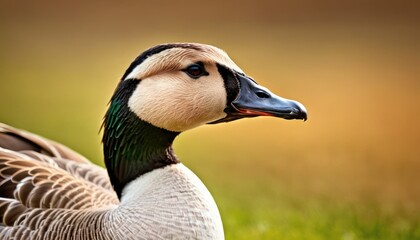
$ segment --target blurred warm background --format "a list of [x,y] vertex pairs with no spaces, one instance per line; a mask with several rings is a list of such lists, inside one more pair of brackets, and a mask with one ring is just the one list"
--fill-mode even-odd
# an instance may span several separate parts
[[415,1],[291,1],[207,1],[119,1],[12,1],[0,0],[0,121],[64,143],[98,164],[102,164],[99,126],[114,88],[128,65],[144,49],[165,42],[200,42],[215,45],[225,50],[247,73],[279,95],[304,102],[310,115],[307,122],[265,118],[248,119],[227,124],[207,126],[185,133],[176,140],[175,149],[180,159],[200,177],[213,194],[222,214],[227,239],[420,239],[420,5]]

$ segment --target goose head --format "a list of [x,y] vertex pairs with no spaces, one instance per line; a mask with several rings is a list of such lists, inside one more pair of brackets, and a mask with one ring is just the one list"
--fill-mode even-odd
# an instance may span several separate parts
[[158,45],[148,50],[139,55],[125,72],[111,100],[104,122],[104,137],[103,137],[105,161],[111,180],[119,196],[125,184],[142,174],[178,161],[172,153],[171,145],[174,139],[179,133],[204,124],[213,124],[233,121],[241,118],[261,116],[271,116],[286,119],[307,119],[307,113],[305,107],[298,102],[279,97],[257,83],[243,72],[229,57],[225,52],[211,45],[184,43]]
[[181,132],[208,123],[216,123],[227,122],[245,117],[272,116],[287,119],[301,119],[306,120],[307,114],[303,105],[298,102],[282,98],[272,93],[266,88],[258,84],[250,77],[245,74],[229,57],[225,52],[213,46],[201,44],[170,44],[159,46],[161,51],[155,53],[131,68],[122,81],[133,80],[139,81],[137,87],[132,94],[128,102],[129,109],[141,119],[157,127],[176,132]]

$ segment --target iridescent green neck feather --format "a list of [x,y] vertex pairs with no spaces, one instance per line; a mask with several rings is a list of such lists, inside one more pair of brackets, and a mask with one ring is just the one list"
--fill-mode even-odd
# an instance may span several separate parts
[[179,133],[170,131],[156,127],[141,119],[128,108],[128,101],[133,92],[138,86],[139,80],[125,80],[120,82],[111,100],[109,108],[105,116],[104,123],[103,147],[105,162],[111,182],[119,198],[125,185],[141,175],[155,169],[179,162],[173,152],[172,147],[173,140]]

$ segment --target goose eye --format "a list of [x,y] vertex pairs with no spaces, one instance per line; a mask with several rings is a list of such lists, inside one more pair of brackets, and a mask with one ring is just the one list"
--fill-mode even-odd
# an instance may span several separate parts
[[209,75],[205,70],[203,65],[201,64],[193,64],[189,66],[184,70],[191,78],[197,79],[202,76],[205,75]]

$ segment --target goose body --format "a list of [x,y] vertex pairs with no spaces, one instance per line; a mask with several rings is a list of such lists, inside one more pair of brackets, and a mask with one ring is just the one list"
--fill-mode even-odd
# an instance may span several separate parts
[[227,122],[246,117],[273,116],[288,119],[306,119],[306,110],[300,103],[278,97],[246,75],[223,51],[215,47],[202,44],[177,43],[158,45],[140,54],[125,72],[112,97],[103,124],[104,135],[103,141],[106,170],[95,165],[70,149],[58,143],[4,124],[0,124],[0,239],[40,239],[47,240],[81,239],[224,239],[223,226],[216,204],[211,195],[199,178],[179,161],[172,149],[172,142],[181,132],[205,124]]

